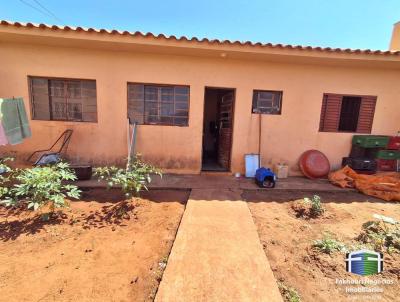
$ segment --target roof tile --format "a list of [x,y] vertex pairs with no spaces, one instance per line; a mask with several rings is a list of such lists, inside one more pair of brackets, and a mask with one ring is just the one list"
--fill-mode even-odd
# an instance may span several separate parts
[[204,43],[212,44],[250,46],[259,46],[267,48],[275,48],[286,49],[318,51],[342,53],[360,54],[383,55],[400,55],[400,51],[394,51],[386,50],[388,51],[365,49],[364,50],[358,49],[352,49],[348,48],[344,49],[340,48],[303,46],[301,45],[289,45],[266,43],[246,41],[243,42],[239,41],[235,41],[204,38],[200,39],[196,37],[189,38],[185,36],[177,37],[173,35],[168,36],[164,34],[160,34],[156,35],[150,32],[144,33],[137,31],[133,32],[125,31],[90,28],[65,26],[49,25],[43,23],[37,24],[29,22],[27,23],[15,22],[4,20],[0,20],[0,25],[7,26],[47,29],[69,31],[93,33],[100,33],[112,35],[127,35],[145,37],[158,39],[182,41]]

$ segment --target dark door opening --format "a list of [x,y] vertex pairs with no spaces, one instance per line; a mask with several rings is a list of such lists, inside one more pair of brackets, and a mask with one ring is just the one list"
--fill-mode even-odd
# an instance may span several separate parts
[[205,100],[203,126],[203,146],[202,169],[204,171],[230,171],[230,164],[232,141],[233,125],[234,89],[216,88],[205,88]]

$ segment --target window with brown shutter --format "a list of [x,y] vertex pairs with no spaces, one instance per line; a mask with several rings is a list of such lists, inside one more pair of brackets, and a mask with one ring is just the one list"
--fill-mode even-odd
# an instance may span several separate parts
[[188,126],[189,114],[189,94],[190,90],[188,86],[165,85],[153,84],[148,84],[128,83],[128,116],[132,122],[134,121],[140,124],[157,125]]
[[66,79],[35,77],[29,77],[30,91],[30,96],[32,108],[32,118],[36,120],[78,121],[79,122],[97,122],[96,81],[91,80]]
[[351,95],[329,94],[324,94],[321,111],[320,124],[319,130],[322,132],[346,132],[367,133],[371,133],[375,109],[377,97],[375,96],[359,96]]

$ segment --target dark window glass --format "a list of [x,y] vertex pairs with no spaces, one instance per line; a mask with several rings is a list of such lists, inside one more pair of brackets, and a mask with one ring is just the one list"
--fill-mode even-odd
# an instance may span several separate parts
[[272,91],[254,90],[253,93],[252,113],[273,114],[281,114],[282,96],[282,91]]
[[161,85],[156,85],[136,84],[128,83],[128,116],[132,122],[135,121],[140,124],[172,125],[179,126],[188,126],[189,104],[189,87],[183,86]]
[[357,129],[359,114],[361,102],[361,97],[348,97],[346,96],[342,98],[342,102],[341,109],[339,125],[339,131],[350,132],[355,132]]
[[97,122],[96,82],[92,80],[58,79],[35,77],[30,77],[32,112],[33,119],[40,120],[78,121],[83,122]]

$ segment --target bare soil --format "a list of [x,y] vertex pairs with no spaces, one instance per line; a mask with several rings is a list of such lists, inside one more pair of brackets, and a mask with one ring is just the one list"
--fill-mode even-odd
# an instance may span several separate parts
[[[400,220],[400,203],[384,201],[353,192],[324,193],[318,194],[322,197],[326,211],[322,217],[315,219],[298,218],[293,208],[294,200],[306,197],[312,197],[311,192],[279,191],[268,191],[266,192],[245,192],[243,197],[247,200],[259,233],[260,239],[275,276],[278,281],[297,290],[301,297],[301,301],[351,301],[355,298],[359,301],[368,301],[371,295],[345,293],[345,285],[336,285],[336,279],[359,279],[363,277],[346,272],[344,253],[338,252],[331,255],[321,253],[312,248],[313,241],[322,238],[325,231],[335,234],[337,239],[349,245],[357,242],[355,238],[360,234],[363,223],[375,219],[371,216],[375,213],[391,217]],[[400,256],[397,252],[391,255],[384,251],[384,273],[368,277],[372,279],[393,279],[395,284],[383,286],[384,294],[373,295],[379,301],[399,301],[398,294],[400,287]]]
[[163,190],[147,192],[140,198],[124,201],[124,197],[117,190],[93,189],[85,190],[80,201],[71,202],[71,207],[45,222],[35,213],[24,211],[11,211],[0,207],[0,301],[152,301],[156,292],[168,256],[188,197],[188,192]]

